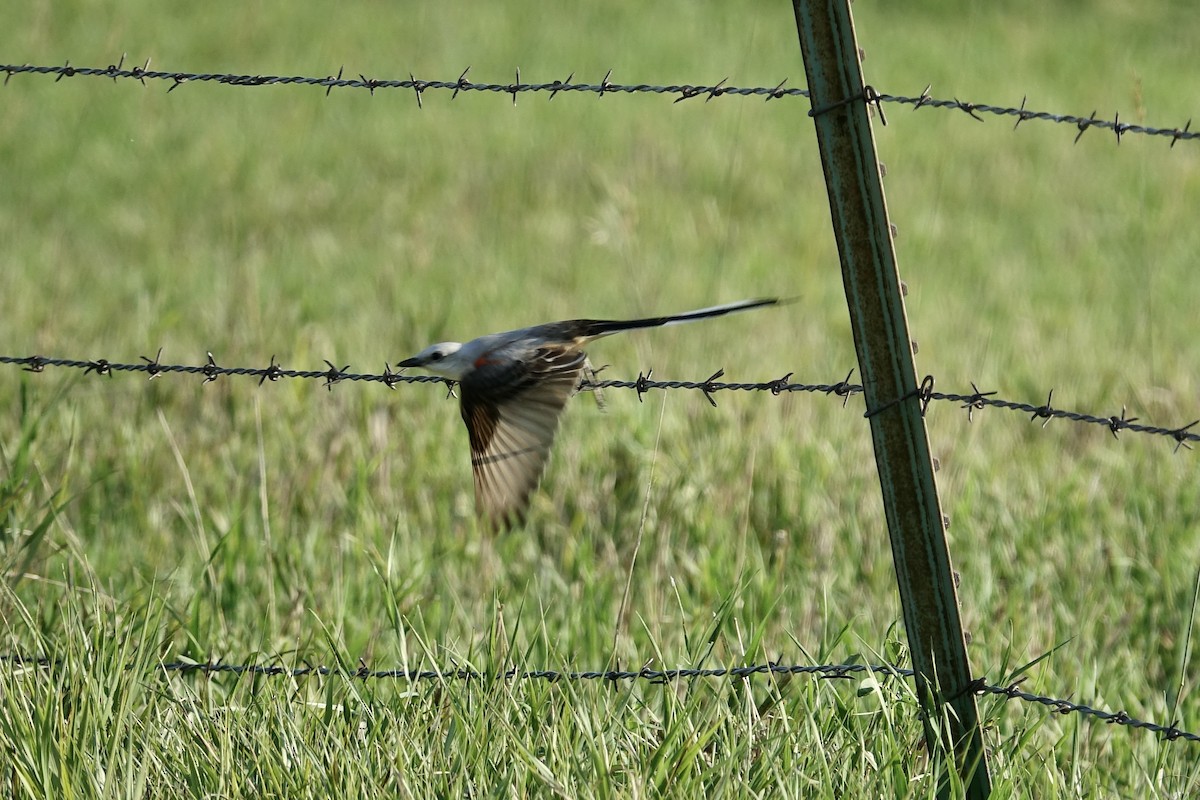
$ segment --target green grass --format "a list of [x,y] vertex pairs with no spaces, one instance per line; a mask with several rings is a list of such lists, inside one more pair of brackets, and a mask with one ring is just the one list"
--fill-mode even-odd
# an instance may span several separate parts
[[[906,646],[867,429],[859,400],[723,393],[715,410],[694,394],[609,392],[603,414],[587,396],[572,404],[526,530],[494,538],[474,526],[466,440],[455,405],[439,389],[219,379],[0,373],[0,650],[61,658],[58,669],[0,668],[0,794],[22,797],[217,796],[652,796],[931,797],[945,771],[926,757],[909,687],[759,678],[633,684],[164,676],[153,665],[183,659],[375,668],[578,669],[904,660]],[[838,381],[855,364],[819,161],[804,100],[555,97],[427,94],[420,112],[411,93],[182,85],[15,76],[0,93],[0,352],[134,360],[164,346],[163,360],[199,363],[210,349],[222,364],[321,368],[323,359],[375,372],[431,342],[570,316],[616,316],[679,310],[761,294],[799,297],[788,307],[601,342],[592,353],[612,377],[702,378],[723,366],[732,380]],[[945,390],[996,389],[1007,398],[1058,405],[1174,426],[1200,417],[1194,313],[1200,154],[1193,144],[1089,131],[1073,146],[1074,128],[891,106],[876,132],[920,370]],[[1196,456],[1160,440],[985,410],[971,424],[951,405],[933,405],[929,422],[974,670],[999,683],[1035,659],[1024,688],[1199,731],[1193,601],[1200,562],[1200,492]],[[168,70],[422,78],[488,81],[577,79],[659,83],[804,84],[792,13],[786,5],[606,4],[577,13],[526,3],[457,10],[355,3],[335,12],[267,2],[195,6],[27,4],[5,16],[0,61],[107,66],[121,55]],[[1187,3],[1105,3],[1062,7],[1017,3],[854,5],[867,78],[879,91],[1007,104],[1172,127],[1195,115],[1192,63],[1200,25]],[[1013,702],[981,699],[997,797],[1185,797],[1200,789],[1195,746]]]

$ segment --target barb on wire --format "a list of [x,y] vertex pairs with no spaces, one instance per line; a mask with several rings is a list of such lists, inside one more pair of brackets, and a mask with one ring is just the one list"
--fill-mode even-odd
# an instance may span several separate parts
[[[544,680],[552,682],[594,680],[612,682],[645,680],[656,683],[666,683],[680,679],[729,677],[748,678],[757,675],[813,675],[823,679],[848,679],[856,674],[867,672],[888,677],[913,677],[912,669],[883,665],[871,666],[862,664],[790,665],[779,662],[745,665],[736,667],[653,669],[646,666],[636,670],[571,671],[510,669],[496,674],[489,674],[455,665],[447,669],[394,669],[372,670],[362,664],[356,669],[349,669],[307,664],[297,667],[268,664],[227,663],[222,661],[174,661],[160,664],[155,668],[167,673],[252,675],[267,677],[324,677],[341,675],[365,680],[380,679],[480,681],[485,680]],[[25,667],[60,668],[66,663],[58,659],[17,654],[2,654],[0,662]]]
[[[325,369],[311,370],[286,369],[276,362],[273,354],[267,367],[221,367],[209,351],[204,365],[163,364],[159,348],[154,360],[141,355],[142,363],[123,363],[102,359],[79,359],[55,358],[38,355],[20,357],[0,355],[0,364],[13,364],[30,373],[44,373],[48,367],[77,369],[89,374],[111,377],[118,372],[146,373],[151,380],[170,373],[196,374],[207,384],[223,376],[246,376],[259,378],[259,384],[287,379],[320,380],[328,391],[344,381],[381,383],[391,389],[402,383],[438,383],[447,387],[449,397],[454,397],[455,381],[438,376],[401,374],[385,364],[383,373],[353,373],[348,363],[340,368],[327,359]],[[1128,417],[1124,405],[1120,415],[1101,416],[1055,408],[1051,405],[1053,390],[1049,392],[1045,404],[1036,405],[997,398],[994,391],[981,391],[973,382],[971,394],[933,391],[934,377],[926,376],[915,391],[887,403],[866,414],[872,416],[910,399],[919,400],[924,415],[930,402],[952,402],[968,412],[968,422],[973,421],[975,413],[989,407],[1001,408],[1030,415],[1032,421],[1043,420],[1043,428],[1053,419],[1065,419],[1073,422],[1100,425],[1116,436],[1121,430],[1167,437],[1175,441],[1175,451],[1192,448],[1192,444],[1200,441],[1200,432],[1192,430],[1200,423],[1200,419],[1176,428],[1140,424],[1137,417]],[[842,397],[844,408],[851,397],[864,392],[861,384],[851,383],[852,369],[843,380],[833,383],[802,383],[793,381],[791,372],[772,380],[753,382],[721,381],[725,370],[719,369],[704,380],[655,380],[651,369],[631,380],[585,378],[580,384],[580,390],[626,389],[636,391],[639,401],[651,390],[687,390],[700,392],[711,405],[717,405],[713,394],[724,391],[767,392],[775,396],[787,393],[814,393]]]
[[144,66],[124,69],[124,54],[119,63],[102,68],[72,66],[69,61],[62,65],[0,64],[0,72],[5,72],[5,84],[15,75],[27,74],[54,75],[56,82],[66,77],[99,77],[137,80],[144,85],[147,80],[169,81],[169,93],[185,83],[210,82],[232,86],[311,85],[325,88],[327,97],[333,88],[367,89],[372,96],[379,89],[414,90],[419,108],[423,108],[422,95],[429,90],[450,90],[452,100],[461,92],[487,92],[511,95],[514,104],[519,93],[548,93],[551,99],[560,92],[592,93],[601,96],[616,93],[626,94],[647,93],[678,95],[678,100],[704,95],[707,100],[728,95],[761,96],[766,100],[809,95],[805,89],[785,88],[786,79],[773,87],[746,87],[726,86],[726,78],[714,85],[675,84],[671,85],[619,84],[610,82],[611,68],[599,84],[573,83],[574,73],[565,81],[557,80],[546,83],[523,83],[519,68],[515,72],[515,83],[476,83],[467,79],[468,66],[456,81],[420,80],[410,72],[407,80],[379,79],[360,74],[355,78],[344,77],[344,66],[336,74],[324,77],[236,74],[149,70],[149,59]]
[[[419,109],[423,108],[423,93],[432,90],[449,90],[453,101],[461,91],[510,94],[515,105],[518,93],[547,93],[550,100],[561,92],[579,92],[599,95],[652,93],[676,96],[673,102],[704,96],[706,101],[723,96],[759,96],[768,101],[785,97],[808,97],[807,89],[785,88],[787,78],[774,86],[739,87],[726,85],[727,78],[713,85],[697,84],[619,84],[611,82],[611,68],[599,84],[572,83],[574,72],[565,81],[556,80],[546,83],[524,83],[517,69],[515,83],[476,83],[467,79],[468,68],[454,81],[420,79],[410,72],[408,79],[378,79],[359,74],[357,78],[344,77],[344,66],[336,74],[323,77],[267,75],[151,70],[149,58],[141,67],[124,68],[125,54],[120,60],[103,68],[74,66],[68,61],[61,65],[0,64],[6,86],[13,76],[25,74],[52,75],[58,83],[64,78],[93,77],[135,80],[145,85],[147,80],[166,81],[169,93],[186,83],[211,82],[229,86],[250,87],[273,85],[311,85],[326,88],[326,97],[334,88],[366,89],[373,97],[377,89],[413,90]],[[1200,139],[1200,131],[1192,131],[1190,118],[1182,127],[1164,128],[1124,123],[1116,113],[1112,120],[1097,118],[1095,110],[1087,117],[1027,109],[1027,96],[1015,107],[932,97],[930,85],[917,97],[880,93],[867,85],[859,95],[841,100],[832,107],[810,112],[813,116],[852,102],[865,102],[878,110],[884,123],[882,103],[894,103],[912,106],[914,110],[925,108],[956,110],[982,122],[982,114],[1015,117],[1014,131],[1023,121],[1035,120],[1077,127],[1076,143],[1090,127],[1113,131],[1118,144],[1125,133],[1169,138],[1172,149],[1176,142]]]
[[[170,373],[202,375],[206,384],[224,376],[246,376],[259,378],[259,384],[287,379],[321,380],[327,390],[344,381],[382,383],[391,389],[400,383],[441,383],[452,389],[456,382],[439,376],[425,375],[408,375],[395,372],[386,363],[382,373],[352,373],[348,364],[339,368],[325,359],[326,369],[312,370],[284,369],[273,354],[267,367],[222,367],[217,364],[212,353],[207,353],[207,361],[204,365],[161,364],[161,348],[153,361],[142,355],[143,363],[121,363],[103,359],[87,360],[49,357],[38,355],[21,357],[0,355],[0,363],[21,366],[24,371],[42,373],[49,367],[83,370],[85,374],[113,375],[118,372],[147,373],[151,379]],[[844,381],[832,384],[808,384],[791,382],[792,373],[766,382],[725,382],[718,380],[725,374],[722,368],[702,381],[666,380],[651,380],[652,370],[642,375],[636,380],[584,380],[580,386],[581,390],[617,388],[636,390],[640,396],[651,390],[685,389],[699,391],[715,406],[712,394],[721,391],[764,391],[776,395],[795,392],[807,392],[831,394],[846,398],[862,392],[862,386],[849,383],[852,371]]]
[[851,395],[863,393],[862,386],[848,383],[844,381],[832,384],[811,384],[791,382],[792,372],[771,381],[751,382],[729,382],[717,380],[724,376],[724,369],[719,369],[706,379],[698,381],[676,380],[652,380],[653,369],[640,374],[636,380],[607,380],[585,381],[580,385],[583,390],[631,389],[637,392],[639,399],[651,390],[688,390],[699,391],[713,407],[718,406],[711,394],[722,391],[737,391],[768,392],[776,396],[785,393],[803,392],[836,395],[848,399]]
[[303,370],[285,369],[276,362],[276,356],[272,355],[267,367],[220,367],[211,352],[207,353],[207,363],[200,365],[162,364],[160,360],[161,348],[154,361],[142,356],[144,363],[115,363],[105,359],[90,360],[51,358],[38,355],[23,357],[0,356],[0,364],[20,365],[27,372],[42,373],[49,367],[81,369],[87,374],[105,375],[109,377],[118,372],[137,372],[148,373],[151,380],[167,373],[195,374],[203,376],[205,383],[211,383],[223,376],[243,376],[258,377],[260,386],[267,381],[276,382],[282,379],[297,379],[320,380],[331,390],[333,385],[344,381],[365,382],[380,382],[392,388],[399,383],[441,383],[453,386],[453,381],[438,376],[424,375],[405,375],[394,372],[385,364],[384,373],[378,374],[349,372],[350,365],[338,368],[326,359],[327,370]]
[[1000,696],[1006,699],[1016,699],[1044,706],[1059,714],[1077,714],[1098,719],[1110,724],[1114,724],[1136,729],[1141,729],[1158,734],[1166,741],[1182,740],[1193,742],[1200,742],[1200,735],[1181,729],[1174,724],[1165,725],[1133,718],[1124,711],[1110,712],[1065,700],[1036,694],[1020,690],[1015,682],[1008,686],[994,686],[978,680],[974,687],[979,694]]
[[931,86],[926,86],[925,90],[917,97],[884,94],[877,97],[877,101],[910,105],[916,110],[921,108],[952,109],[964,112],[975,120],[984,121],[980,114],[1015,117],[1014,131],[1023,121],[1035,120],[1068,125],[1079,129],[1075,139],[1076,144],[1085,131],[1093,127],[1114,132],[1118,145],[1122,136],[1126,134],[1137,134],[1170,138],[1172,149],[1177,141],[1200,138],[1200,131],[1190,131],[1192,120],[1189,119],[1183,127],[1163,128],[1121,123],[1118,112],[1112,120],[1097,118],[1095,110],[1087,117],[1026,109],[1027,96],[1023,97],[1019,106],[1015,107],[961,101],[957,99],[937,99],[930,96]]
[[[159,664],[156,669],[166,674],[201,675],[229,674],[268,677],[346,677],[361,680],[398,679],[412,681],[528,681],[567,682],[598,681],[612,683],[640,680],[659,685],[695,678],[726,678],[745,679],[765,675],[779,676],[808,675],[821,680],[847,680],[862,674],[886,678],[913,678],[913,669],[884,664],[834,664],[804,665],[786,664],[779,660],[733,667],[652,669],[647,665],[637,670],[560,671],[551,669],[521,670],[513,668],[497,673],[485,673],[455,665],[447,669],[370,669],[362,661],[356,669],[308,665],[293,667],[272,664],[178,661]],[[1166,741],[1200,742],[1200,735],[1177,727],[1137,719],[1122,711],[1112,712],[1019,689],[1020,678],[1006,686],[994,685],[981,676],[965,689],[979,695],[989,695],[1041,705],[1059,714],[1075,714],[1134,729],[1140,729],[1158,734]],[[59,659],[17,654],[2,654],[0,662],[23,668],[58,669],[66,663]]]
[[1030,415],[1031,421],[1043,420],[1042,427],[1046,427],[1051,419],[1065,419],[1073,422],[1097,425],[1107,428],[1116,439],[1118,431],[1129,431],[1172,438],[1176,443],[1175,452],[1181,448],[1192,449],[1191,442],[1200,442],[1200,434],[1191,430],[1200,423],[1199,419],[1179,428],[1170,428],[1140,424],[1137,417],[1126,417],[1127,410],[1124,405],[1120,415],[1100,416],[1056,408],[1051,405],[1053,390],[1049,391],[1046,403],[1038,405],[1011,401],[995,397],[996,392],[982,392],[972,383],[973,392],[969,394],[948,393],[933,391],[928,394],[930,400],[959,403],[960,407],[968,411],[968,421],[972,420],[975,411],[989,407],[1002,408]]

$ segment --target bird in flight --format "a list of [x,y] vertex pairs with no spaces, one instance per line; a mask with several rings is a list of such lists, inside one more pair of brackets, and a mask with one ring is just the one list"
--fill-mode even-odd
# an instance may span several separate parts
[[460,384],[460,412],[469,434],[477,513],[496,530],[523,522],[530,495],[541,478],[565,403],[580,387],[582,378],[590,366],[583,348],[594,339],[625,331],[678,324],[776,304],[777,298],[742,301],[668,316],[623,321],[582,319],[556,322],[483,336],[465,343],[444,342],[431,345],[414,356],[399,363],[399,367],[420,367]]

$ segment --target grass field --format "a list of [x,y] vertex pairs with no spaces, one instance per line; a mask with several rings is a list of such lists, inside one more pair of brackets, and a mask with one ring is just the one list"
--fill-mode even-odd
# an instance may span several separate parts
[[[944,771],[924,755],[916,704],[905,684],[753,679],[633,684],[163,676],[154,664],[183,660],[498,671],[904,661],[906,646],[862,400],[724,393],[716,410],[697,394],[609,392],[603,412],[586,396],[571,405],[526,530],[495,538],[474,524],[467,445],[455,405],[439,387],[277,382],[26,373],[0,369],[0,650],[62,659],[55,670],[0,665],[0,795],[18,797],[622,796],[931,797]],[[163,361],[232,365],[322,368],[324,359],[374,373],[432,342],[567,317],[670,312],[758,295],[797,296],[798,303],[697,325],[604,340],[592,353],[612,377],[702,378],[723,367],[731,380],[837,382],[856,364],[807,101],[575,95],[426,95],[419,111],[411,92],[182,85],[16,76],[0,92],[0,352],[134,361],[163,347]],[[1003,397],[1058,406],[1176,426],[1200,416],[1200,338],[1196,334],[1200,151],[1195,144],[1091,131],[1073,145],[1075,128],[891,106],[877,136],[920,373],[933,373],[941,390],[998,389]],[[1200,557],[1198,456],[1156,439],[985,410],[974,419],[945,404],[931,407],[929,423],[974,671],[1000,684],[1033,661],[1023,688],[1200,731],[1194,606]],[[610,3],[577,12],[539,4],[304,7],[282,2],[165,5],[133,0],[118,11],[89,3],[29,3],[5,13],[0,61],[105,66],[121,56],[167,70],[418,78],[489,82],[562,80],[668,83],[804,84],[792,10],[785,4]],[[1174,127],[1194,116],[1200,19],[1187,3],[1035,3],[859,3],[854,6],[867,80],[883,92],[988,102]],[[1196,744],[982,698],[996,797],[1189,797],[1200,793]]]

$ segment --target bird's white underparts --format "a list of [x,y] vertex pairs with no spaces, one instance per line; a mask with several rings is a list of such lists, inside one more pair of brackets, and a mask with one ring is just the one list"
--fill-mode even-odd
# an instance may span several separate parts
[[459,383],[460,412],[469,434],[477,513],[496,530],[523,522],[531,493],[540,481],[565,403],[580,389],[581,378],[590,367],[583,348],[594,339],[625,331],[679,324],[776,304],[777,297],[742,301],[673,315],[632,320],[568,320],[482,336],[465,343],[443,342],[431,345],[414,356],[400,362],[399,367],[419,367]]

